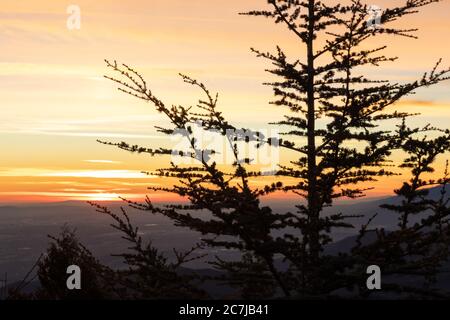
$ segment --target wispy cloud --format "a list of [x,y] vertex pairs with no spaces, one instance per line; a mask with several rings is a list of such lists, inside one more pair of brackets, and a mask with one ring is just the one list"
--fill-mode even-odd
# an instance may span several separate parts
[[[155,134],[153,126],[160,122],[160,117],[156,115],[132,115],[124,117],[108,117],[83,120],[73,120],[61,119],[50,120],[12,119],[0,119],[0,133],[28,134],[39,135],[70,136],[79,137],[133,138],[154,139],[160,139],[164,136]],[[110,130],[114,127],[114,131]]]
[[153,177],[138,171],[128,170],[80,170],[76,171],[64,170],[51,170],[35,168],[10,168],[8,169],[0,170],[0,177],[60,177],[83,178],[91,178],[114,179],[148,179]]
[[122,163],[121,161],[105,160],[83,160],[84,162],[91,163],[108,164],[118,164]]
[[90,79],[95,80],[104,79],[102,78],[97,78],[96,75],[101,74],[101,70],[96,70],[92,67],[80,66],[69,66],[60,64],[42,63],[34,63],[12,62],[0,62],[0,76],[47,76],[51,75],[68,76],[84,76]]
[[396,103],[399,105],[405,105],[424,106],[431,106],[442,105],[442,103],[438,103],[434,101],[428,100],[403,100]]
[[127,170],[83,170],[79,171],[72,171],[50,172],[40,174],[40,176],[55,177],[67,177],[88,178],[117,178],[124,179],[149,178],[149,176],[143,173],[135,171]]
[[79,200],[102,201],[122,201],[119,197],[125,197],[128,199],[135,199],[143,197],[139,194],[130,194],[120,195],[116,193],[90,193],[68,192],[0,192],[0,197],[5,196],[14,198],[17,197],[23,201],[23,197],[30,197],[30,199],[43,197],[48,198],[54,201],[55,199],[64,200]]

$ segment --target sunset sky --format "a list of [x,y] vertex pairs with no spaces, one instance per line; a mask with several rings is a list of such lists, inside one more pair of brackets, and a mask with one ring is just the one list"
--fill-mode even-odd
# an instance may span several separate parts
[[[119,92],[111,82],[102,77],[107,72],[103,59],[112,59],[132,65],[143,74],[155,93],[168,104],[195,104],[199,92],[183,83],[176,74],[180,72],[201,80],[212,90],[220,93],[220,107],[231,122],[254,128],[265,128],[267,123],[281,118],[282,113],[268,103],[273,95],[271,89],[261,84],[267,80],[267,62],[250,53],[250,47],[272,52],[278,44],[294,57],[304,58],[304,48],[283,28],[263,19],[237,15],[251,9],[264,8],[266,0],[127,0],[68,1],[56,0],[1,0],[0,17],[0,203],[77,200],[112,200],[121,195],[127,197],[141,197],[147,186],[157,185],[161,180],[140,174],[141,170],[151,170],[165,164],[167,159],[153,159],[144,155],[136,155],[98,144],[96,138],[116,142],[124,141],[154,147],[168,144],[153,128],[166,120],[149,105]],[[421,13],[403,19],[402,26],[419,29],[417,40],[389,36],[381,40],[390,47],[385,53],[400,57],[398,62],[368,71],[377,76],[401,82],[419,77],[442,57],[444,66],[450,66],[449,18],[450,0],[426,7]],[[410,124],[419,125],[429,123],[448,129],[450,121],[450,81],[422,91],[397,105],[398,110],[423,113]],[[67,7],[73,3],[81,8],[81,30],[70,30],[66,27]],[[389,195],[400,180],[380,181],[371,195]],[[374,0],[368,3],[384,7],[405,1]],[[159,193],[157,199],[165,199]]]

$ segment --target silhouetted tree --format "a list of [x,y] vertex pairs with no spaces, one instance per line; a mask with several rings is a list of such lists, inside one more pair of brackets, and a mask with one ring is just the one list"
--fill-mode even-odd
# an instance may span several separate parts
[[[183,264],[202,257],[201,255],[194,256],[194,252],[198,246],[186,252],[174,251],[176,257],[175,262],[169,262],[149,241],[146,245],[138,234],[139,228],[133,227],[127,213],[122,208],[122,217],[112,212],[108,208],[91,203],[98,212],[109,216],[116,222],[110,225],[124,234],[122,238],[131,244],[127,253],[113,254],[114,256],[123,258],[125,268],[114,270],[98,261],[87,248],[81,244],[74,231],[65,226],[57,237],[49,236],[52,241],[45,255],[41,256],[35,266],[30,270],[29,275],[36,274],[29,281],[28,276],[16,287],[9,290],[8,300],[86,300],[117,299],[127,300],[134,299],[142,300],[149,299],[190,299],[209,298],[203,290],[198,288],[201,281],[193,274],[180,274],[179,269]],[[68,276],[67,268],[74,265],[80,268],[81,289],[69,289],[67,285]],[[25,289],[37,275],[40,285],[38,289],[30,293],[25,293]]]
[[144,244],[138,228],[132,225],[129,216],[123,208],[121,209],[122,213],[122,217],[114,213],[106,207],[91,203],[100,213],[110,216],[116,222],[110,226],[123,233],[123,239],[131,244],[128,252],[114,255],[122,258],[126,269],[122,270],[117,270],[110,279],[109,283],[113,283],[113,292],[116,292],[121,299],[184,299],[207,298],[207,294],[202,290],[198,288],[199,280],[193,275],[183,275],[179,272],[179,268],[186,263],[201,258],[201,255],[195,255],[195,250],[199,247],[197,246],[186,252],[179,252],[174,249],[175,257],[175,262],[169,262],[167,258],[156,248],[149,242]]
[[[291,218],[291,214],[276,214],[269,208],[260,206],[259,196],[278,190],[282,183],[276,183],[261,190],[250,188],[249,177],[262,175],[258,172],[248,172],[249,159],[241,159],[237,142],[255,140],[260,144],[273,144],[273,138],[268,138],[249,130],[238,130],[226,121],[217,108],[217,95],[213,96],[204,85],[184,75],[181,75],[185,82],[201,89],[206,96],[206,100],[199,100],[197,113],[181,106],[168,107],[149,90],[145,81],[139,74],[127,65],[120,66],[115,62],[111,63],[107,61],[108,66],[131,82],[110,78],[123,86],[119,89],[142,99],[153,103],[157,111],[166,115],[172,124],[172,128],[157,128],[161,132],[170,135],[181,130],[190,145],[190,150],[152,149],[129,145],[124,142],[118,144],[101,142],[110,145],[115,145],[124,150],[153,155],[170,155],[174,154],[195,159],[201,165],[187,166],[179,166],[172,163],[171,167],[150,174],[181,179],[181,184],[166,188],[155,187],[150,189],[171,192],[190,200],[191,205],[176,205],[154,206],[148,198],[145,204],[131,203],[135,208],[162,214],[174,220],[176,225],[190,228],[204,235],[213,236],[204,238],[203,242],[209,246],[240,250],[247,258],[246,265],[253,261],[259,265],[255,268],[249,266],[248,270],[258,270],[256,277],[269,274],[287,296],[289,292],[279,272],[275,266],[274,257],[275,240],[271,233],[273,230],[285,228],[284,220]],[[234,156],[233,171],[225,172],[218,168],[217,164],[209,159],[215,150],[202,149],[199,139],[192,134],[195,123],[201,123],[203,129],[216,131],[226,137]],[[215,264],[218,268],[229,271],[232,283],[242,283],[251,279],[247,277],[236,279],[237,272],[231,271],[236,267],[236,263],[217,260]],[[207,210],[214,217],[210,220],[205,220],[191,215],[191,211]]]
[[[393,111],[388,108],[417,89],[447,80],[449,70],[438,71],[439,61],[430,73],[424,74],[419,80],[402,84],[372,79],[356,72],[360,66],[374,66],[397,60],[380,54],[384,47],[367,49],[366,42],[379,35],[414,37],[412,29],[398,29],[389,25],[396,20],[436,1],[406,1],[404,5],[380,12],[379,25],[367,24],[369,7],[357,0],[347,4],[328,5],[321,1],[294,1],[268,0],[268,10],[250,12],[246,15],[267,17],[287,26],[305,48],[304,59],[290,60],[280,47],[275,54],[252,50],[275,65],[269,72],[279,77],[280,81],[272,82],[276,99],[272,104],[288,109],[285,119],[275,124],[294,128],[285,133],[286,138],[278,140],[247,129],[239,129],[228,123],[217,109],[217,95],[212,95],[202,83],[182,75],[184,82],[199,87],[207,98],[200,99],[196,110],[179,106],[167,106],[153,94],[140,74],[126,65],[106,63],[123,78],[106,77],[120,84],[120,90],[154,104],[157,111],[167,115],[173,128],[157,128],[160,132],[171,135],[182,129],[190,144],[191,150],[150,149],[123,143],[106,143],[132,152],[147,153],[153,156],[176,154],[197,159],[199,166],[186,167],[174,165],[151,174],[180,179],[181,184],[170,188],[150,188],[174,193],[190,200],[191,205],[183,206],[174,205],[156,206],[147,199],[146,204],[134,204],[137,208],[167,215],[179,226],[187,227],[206,235],[204,242],[211,246],[237,249],[243,253],[243,260],[232,262],[217,259],[213,265],[228,272],[231,282],[247,289],[245,296],[252,297],[248,289],[249,281],[255,279],[279,289],[285,296],[326,296],[341,288],[365,285],[365,269],[369,264],[378,263],[387,268],[400,268],[403,274],[422,273],[425,267],[417,261],[413,264],[404,261],[419,255],[428,263],[427,275],[432,275],[445,258],[443,250],[448,250],[447,239],[448,228],[446,203],[422,199],[418,204],[417,197],[427,195],[419,174],[428,170],[437,155],[448,151],[448,133],[433,141],[419,141],[414,135],[435,129],[411,130],[403,122],[394,130],[381,129],[379,125],[390,120],[401,120],[413,115],[406,112]],[[390,166],[390,154],[400,148],[413,155],[401,167],[414,166],[412,183],[396,192],[407,199],[402,205],[393,209],[401,213],[401,231],[387,233],[377,229],[378,239],[369,245],[357,244],[351,255],[332,256],[323,254],[324,247],[332,240],[330,235],[332,228],[352,228],[351,215],[325,215],[322,210],[341,197],[359,198],[367,191],[359,184],[395,174]],[[276,181],[262,189],[252,188],[249,180],[258,178],[262,173],[249,170],[253,159],[242,158],[238,145],[240,141],[271,145],[298,153],[298,160],[288,165],[281,164],[276,176],[298,179],[296,184],[286,185]],[[222,171],[210,158],[216,151],[203,149],[192,129],[193,123],[200,123],[204,130],[213,130],[227,137],[235,158],[234,171]],[[306,199],[306,204],[300,202],[296,213],[276,213],[260,204],[260,197],[279,190],[293,192]],[[425,212],[428,217],[418,230],[428,227],[426,235],[408,227],[408,216]],[[191,214],[197,210],[207,210],[213,216],[210,221]],[[435,254],[428,250],[432,244],[443,249]],[[386,236],[390,239],[389,250],[379,250],[384,245]],[[282,260],[288,271],[276,266],[276,260]],[[366,224],[361,231],[360,241],[369,228]],[[401,250],[406,243],[410,243],[408,251]],[[443,232],[435,233],[436,223]],[[261,291],[254,286],[253,295]],[[390,250],[400,250],[395,256]]]
[[[356,187],[358,183],[393,174],[384,167],[392,150],[400,146],[398,138],[402,137],[398,133],[380,129],[380,124],[389,120],[407,117],[408,113],[387,110],[387,108],[402,98],[412,93],[418,88],[431,85],[447,79],[448,70],[436,72],[439,62],[430,74],[425,74],[419,81],[403,84],[371,79],[367,75],[359,74],[357,68],[363,66],[377,66],[384,62],[394,61],[398,58],[384,56],[380,53],[386,46],[369,49],[365,45],[371,38],[383,34],[410,37],[415,28],[406,30],[389,27],[391,23],[406,15],[417,12],[418,8],[438,1],[406,1],[405,5],[384,10],[380,14],[380,26],[367,25],[369,7],[360,1],[350,1],[349,5],[339,4],[330,6],[321,1],[284,1],[268,0],[271,10],[249,12],[248,15],[273,18],[276,23],[285,24],[305,47],[305,61],[298,59],[291,62],[280,47],[275,55],[254,50],[258,55],[267,59],[276,67],[269,71],[279,77],[280,81],[271,83],[276,97],[275,105],[289,108],[291,114],[278,124],[294,127],[287,135],[308,140],[305,145],[298,147],[299,159],[294,168],[286,168],[282,174],[299,179],[299,183],[291,189],[301,192],[307,200],[307,205],[300,207],[299,214],[305,216],[303,233],[308,244],[308,253],[312,266],[317,263],[326,237],[321,240],[321,233],[327,225],[333,227],[321,215],[323,207],[331,204],[334,199],[341,197],[360,197],[365,190]],[[318,127],[319,118],[327,121],[326,125]],[[324,45],[320,45],[317,39],[326,40]],[[289,144],[295,146],[295,141]]]
[[[368,224],[363,227],[358,238],[357,244],[352,250],[353,258],[361,259],[357,263],[362,266],[376,264],[383,270],[383,289],[396,292],[400,297],[415,298],[449,298],[448,292],[443,292],[436,281],[439,274],[445,271],[445,264],[448,260],[450,241],[450,231],[449,222],[450,210],[447,186],[450,180],[448,174],[448,160],[446,167],[444,177],[436,180],[423,178],[424,174],[435,172],[434,165],[436,157],[450,150],[450,134],[447,129],[443,135],[436,138],[416,137],[410,135],[402,145],[402,149],[408,156],[400,166],[411,170],[411,179],[395,191],[401,201],[399,204],[386,204],[381,206],[399,215],[398,228],[394,230],[374,229],[375,239],[363,245],[363,240],[369,232]],[[440,186],[438,196],[430,194],[430,187]],[[361,286],[360,291],[362,295],[368,295],[367,288]],[[417,134],[418,130],[412,130]]]
[[[65,226],[58,237],[49,236],[52,241],[45,255],[39,261],[37,265],[37,274],[41,287],[33,296],[34,299],[54,300],[69,300],[110,299],[115,297],[110,289],[111,282],[108,279],[112,271],[100,263],[87,248],[82,245],[77,238],[74,231]],[[73,265],[77,266],[82,270],[81,279],[81,286],[82,290],[70,290],[67,286],[67,280],[69,276],[67,272],[67,268]]]

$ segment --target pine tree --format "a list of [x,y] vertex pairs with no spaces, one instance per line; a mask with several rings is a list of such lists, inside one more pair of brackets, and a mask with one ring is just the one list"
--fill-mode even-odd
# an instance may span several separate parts
[[[109,287],[109,281],[105,280],[112,271],[100,263],[86,247],[82,245],[75,235],[75,231],[65,226],[58,237],[49,236],[52,241],[45,255],[37,262],[37,274],[41,287],[32,295],[31,299],[56,300],[64,300],[111,299],[115,297]],[[72,265],[76,265],[82,270],[81,285],[82,290],[70,290],[67,286],[67,268]]]
[[[431,70],[415,81],[401,84],[372,78],[357,71],[364,66],[379,66],[383,63],[396,61],[397,57],[386,57],[382,53],[386,46],[367,49],[370,39],[382,35],[414,38],[414,29],[396,29],[392,23],[439,0],[408,0],[403,5],[383,10],[378,17],[380,25],[367,22],[369,7],[356,0],[343,4],[329,5],[322,1],[267,0],[268,9],[245,13],[246,15],[266,17],[286,26],[304,48],[299,58],[289,59],[279,46],[274,54],[252,49],[255,53],[271,62],[274,67],[269,72],[280,79],[269,84],[274,90],[276,108],[287,108],[285,118],[275,124],[288,129],[281,140],[244,128],[237,128],[228,122],[217,108],[218,96],[211,93],[205,85],[187,76],[181,75],[184,82],[199,88],[205,96],[195,107],[168,106],[154,95],[141,75],[129,66],[107,61],[107,66],[119,76],[108,78],[118,84],[120,90],[150,103],[170,120],[172,126],[168,128],[157,127],[158,131],[168,135],[182,132],[189,144],[189,150],[153,149],[121,143],[99,142],[132,152],[166,156],[175,154],[198,161],[195,166],[174,165],[149,173],[180,180],[172,187],[156,187],[151,190],[170,192],[189,199],[190,205],[154,205],[148,198],[144,204],[128,202],[133,207],[167,216],[179,227],[187,227],[202,234],[204,245],[237,250],[242,254],[238,261],[225,261],[217,257],[212,263],[218,268],[227,272],[226,281],[241,288],[243,297],[259,297],[262,291],[266,296],[327,297],[346,287],[359,297],[369,294],[365,288],[366,266],[377,263],[389,274],[420,275],[431,281],[445,260],[448,249],[448,204],[444,193],[439,201],[427,199],[424,187],[438,183],[445,187],[447,179],[424,182],[421,178],[422,173],[430,172],[437,155],[449,152],[449,133],[432,128],[409,129],[404,122],[413,114],[392,110],[396,102],[422,88],[447,80],[450,69],[439,70],[440,60]],[[370,221],[361,229],[357,243],[351,252],[332,256],[324,253],[324,247],[332,241],[331,232],[337,228],[353,228],[353,214],[324,215],[324,208],[331,206],[337,198],[361,198],[367,189],[363,184],[397,174],[390,163],[393,150],[404,150],[409,156],[400,167],[411,167],[413,179],[395,192],[406,200],[399,206],[385,206],[400,214],[399,231],[374,230],[376,238],[368,243],[366,239]],[[239,142],[256,143],[257,148],[267,145],[298,154],[297,160],[289,164],[280,164],[273,183],[262,188],[254,187],[251,182],[263,175],[252,167],[252,159],[244,158],[239,147]],[[193,129],[194,123],[200,123],[203,130],[217,132],[226,138],[235,157],[231,168],[221,169],[211,158],[217,151],[203,148]],[[299,196],[296,212],[280,213],[260,204],[261,197],[278,191],[293,192]],[[385,288],[402,294],[433,295],[436,291],[392,283]],[[434,140],[424,139],[420,136],[432,131],[443,134]],[[424,215],[422,223],[410,224],[411,215]],[[384,129],[383,123],[398,121],[396,130]],[[282,183],[287,177],[298,182],[287,185]],[[197,215],[199,211],[208,212],[211,216]]]
[[[391,27],[392,23],[407,15],[416,13],[418,9],[437,1],[406,1],[404,5],[383,10],[377,14],[378,26],[368,19],[369,7],[360,1],[352,1],[348,4],[327,5],[324,1],[286,1],[268,0],[269,10],[253,11],[246,14],[253,16],[261,16],[274,19],[276,23],[284,24],[304,45],[306,58],[290,61],[280,47],[275,54],[253,50],[258,56],[268,59],[275,67],[269,71],[281,80],[271,83],[277,99],[273,102],[276,106],[287,107],[291,112],[278,124],[293,127],[286,134],[296,139],[288,144],[293,146],[304,138],[307,142],[299,148],[299,160],[294,167],[285,167],[281,175],[298,178],[299,182],[293,189],[300,192],[307,200],[307,205],[299,207],[299,214],[303,215],[301,230],[308,247],[306,263],[315,266],[321,260],[320,256],[323,246],[331,240],[327,235],[330,227],[342,227],[343,217],[331,220],[321,214],[324,207],[332,205],[334,199],[342,197],[356,198],[364,195],[365,190],[357,186],[363,182],[372,181],[380,177],[394,175],[388,166],[392,150],[404,148],[404,140],[413,141],[414,130],[407,130],[402,126],[395,132],[380,129],[383,122],[403,119],[412,115],[405,112],[392,111],[390,107],[402,98],[414,93],[416,89],[429,86],[448,79],[449,69],[437,71],[441,61],[437,62],[431,72],[423,75],[419,80],[402,84],[373,79],[356,71],[363,66],[378,66],[383,63],[396,61],[397,57],[387,57],[381,54],[386,46],[368,49],[370,39],[382,35],[408,37],[414,38],[414,29],[400,29]],[[315,278],[314,273],[321,269],[312,267],[312,292],[323,285],[314,282],[324,278],[324,273]],[[440,153],[448,152],[448,146],[443,145]],[[319,120],[326,121],[326,125],[318,127]],[[441,141],[448,141],[448,136],[442,136]],[[325,44],[320,46],[320,40],[324,40]],[[433,143],[425,140],[422,144]]]

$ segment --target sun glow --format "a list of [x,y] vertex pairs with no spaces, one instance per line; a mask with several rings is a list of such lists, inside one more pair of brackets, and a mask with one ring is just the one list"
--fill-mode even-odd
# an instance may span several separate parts
[[100,201],[119,201],[121,200],[119,195],[114,193],[95,193],[93,194],[86,194],[85,196],[81,197],[78,198],[78,200]]

